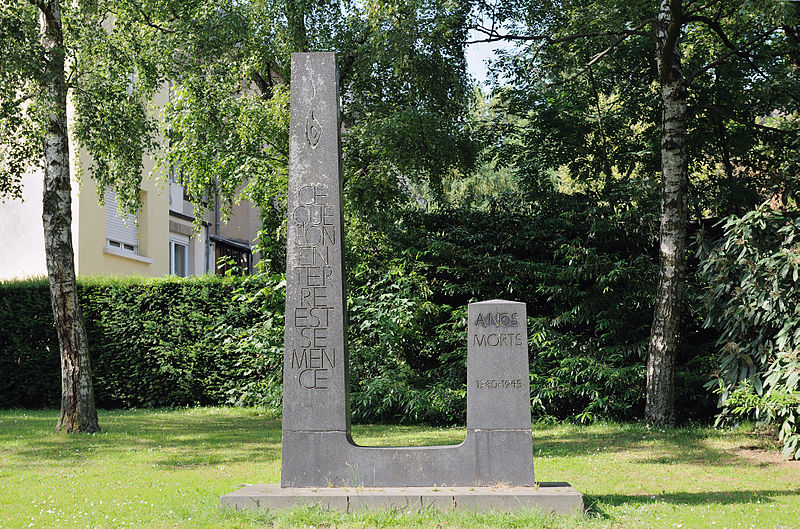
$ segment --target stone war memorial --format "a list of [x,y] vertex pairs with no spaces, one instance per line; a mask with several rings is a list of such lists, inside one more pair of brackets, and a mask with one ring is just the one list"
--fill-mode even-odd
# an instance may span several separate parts
[[299,53],[291,56],[290,143],[287,234],[286,315],[284,362],[281,484],[250,485],[222,497],[221,505],[237,508],[289,508],[304,503],[346,511],[381,507],[415,509],[430,506],[441,509],[509,510],[536,508],[555,513],[582,512],[583,496],[567,483],[535,483],[534,478],[525,303],[495,300],[468,304],[467,359],[467,415],[465,440],[459,445],[415,447],[373,447],[356,445],[351,438],[348,378],[347,327],[343,251],[342,188],[340,161],[338,72],[334,53]]

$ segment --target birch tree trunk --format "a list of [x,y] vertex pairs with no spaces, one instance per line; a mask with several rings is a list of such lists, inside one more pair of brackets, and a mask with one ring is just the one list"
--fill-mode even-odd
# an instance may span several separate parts
[[87,334],[78,300],[71,229],[71,191],[67,126],[67,89],[60,1],[39,2],[41,39],[46,55],[45,85],[42,103],[47,107],[47,127],[43,142],[44,191],[43,196],[43,219],[45,250],[52,305],[59,342],[61,361],[62,387],[61,409],[57,429],[71,432],[96,432],[100,430],[94,402]]
[[659,283],[648,351],[645,419],[650,424],[659,426],[674,423],[674,363],[680,328],[680,316],[686,269],[687,169],[686,134],[687,91],[679,54],[679,41],[681,30],[681,0],[662,0],[657,23],[657,60],[660,77],[663,109],[661,147],[662,173],[662,201],[661,206]]

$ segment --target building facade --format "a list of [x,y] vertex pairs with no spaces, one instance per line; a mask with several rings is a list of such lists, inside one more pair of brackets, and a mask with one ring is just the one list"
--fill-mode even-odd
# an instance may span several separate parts
[[[89,177],[73,182],[72,208],[73,212],[72,230],[77,275],[82,276],[117,275],[163,276],[168,275],[184,276],[220,273],[224,270],[218,266],[221,257],[229,257],[242,269],[252,273],[258,258],[252,251],[253,243],[260,227],[259,209],[245,202],[235,205],[229,220],[222,222],[218,203],[213,204],[197,229],[195,221],[195,210],[180,182],[174,175],[143,178],[140,191],[141,207],[135,217],[119,213],[114,191],[105,190],[104,205],[100,204],[97,186]],[[24,177],[22,200],[7,200],[0,204],[0,280],[46,276],[42,214],[42,173],[37,169]],[[146,159],[143,173],[151,174],[153,159]]]
[[[218,200],[204,208],[208,211],[201,223],[195,223],[195,209],[174,170],[169,174],[155,174],[155,159],[146,155],[143,160],[143,176],[140,188],[141,207],[135,216],[120,215],[113,190],[104,190],[104,205],[100,204],[97,186],[89,175],[72,181],[72,228],[76,270],[79,276],[117,275],[164,276],[169,274],[180,276],[215,274],[223,271],[218,264],[221,257],[232,258],[237,266],[251,273],[258,260],[251,249],[260,228],[259,210],[246,201],[234,205],[229,219],[222,221]],[[42,214],[43,176],[41,170],[35,170],[24,176],[22,199],[0,202],[0,280],[46,276]],[[91,159],[84,150],[71,150],[70,157],[73,169],[76,159],[86,174],[91,166]],[[171,87],[165,86],[153,99],[151,109],[163,107],[171,96]],[[69,106],[67,120],[71,122],[73,108]],[[71,149],[77,143],[71,138]]]

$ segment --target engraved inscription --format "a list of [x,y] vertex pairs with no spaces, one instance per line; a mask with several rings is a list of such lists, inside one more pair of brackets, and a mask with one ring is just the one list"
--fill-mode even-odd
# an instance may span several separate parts
[[493,334],[473,335],[473,344],[479,346],[488,346],[492,347],[505,346],[519,346],[523,345],[523,341],[521,333],[514,333],[510,334],[506,333],[491,333]]
[[507,312],[503,312],[499,313],[478,313],[475,324],[484,328],[489,326],[502,327],[515,327],[519,325],[518,319],[518,315],[515,311],[511,313]]
[[322,126],[316,118],[314,114],[313,108],[306,119],[306,123],[305,130],[308,143],[312,149],[316,149],[318,145],[323,132]]
[[[520,346],[524,345],[524,340],[521,333],[498,332],[482,333],[478,332],[472,336],[473,345],[484,347],[503,347]],[[478,314],[475,320],[475,327],[482,328],[495,327],[502,331],[506,328],[519,326],[519,318],[517,312],[488,312]]]
[[479,389],[498,389],[523,388],[521,379],[494,379],[492,380],[475,380],[476,387]]
[[296,282],[298,298],[293,313],[287,315],[292,325],[299,330],[299,341],[289,354],[289,368],[299,371],[297,381],[302,388],[312,390],[327,390],[330,371],[337,366],[336,349],[330,346],[328,329],[333,308],[328,299],[334,271],[330,266],[331,249],[337,244],[340,236],[336,229],[334,206],[328,203],[328,195],[324,186],[306,184],[297,191],[297,205],[291,213],[290,218],[293,223],[290,227],[295,233],[294,242],[298,251],[296,262],[292,263],[293,277],[288,279]]

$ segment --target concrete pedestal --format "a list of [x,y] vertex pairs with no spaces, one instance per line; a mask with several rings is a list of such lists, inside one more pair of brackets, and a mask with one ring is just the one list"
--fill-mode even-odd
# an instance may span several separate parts
[[528,509],[539,509],[545,513],[564,514],[582,513],[584,508],[583,495],[567,483],[551,482],[538,484],[532,487],[401,487],[367,488],[358,487],[282,488],[277,484],[250,485],[221,497],[221,506],[238,509],[288,509],[302,505],[318,505],[323,508],[348,512],[355,512],[362,509],[398,509],[406,511],[416,511],[428,507],[440,510],[465,509],[479,511],[490,511],[507,512]]

